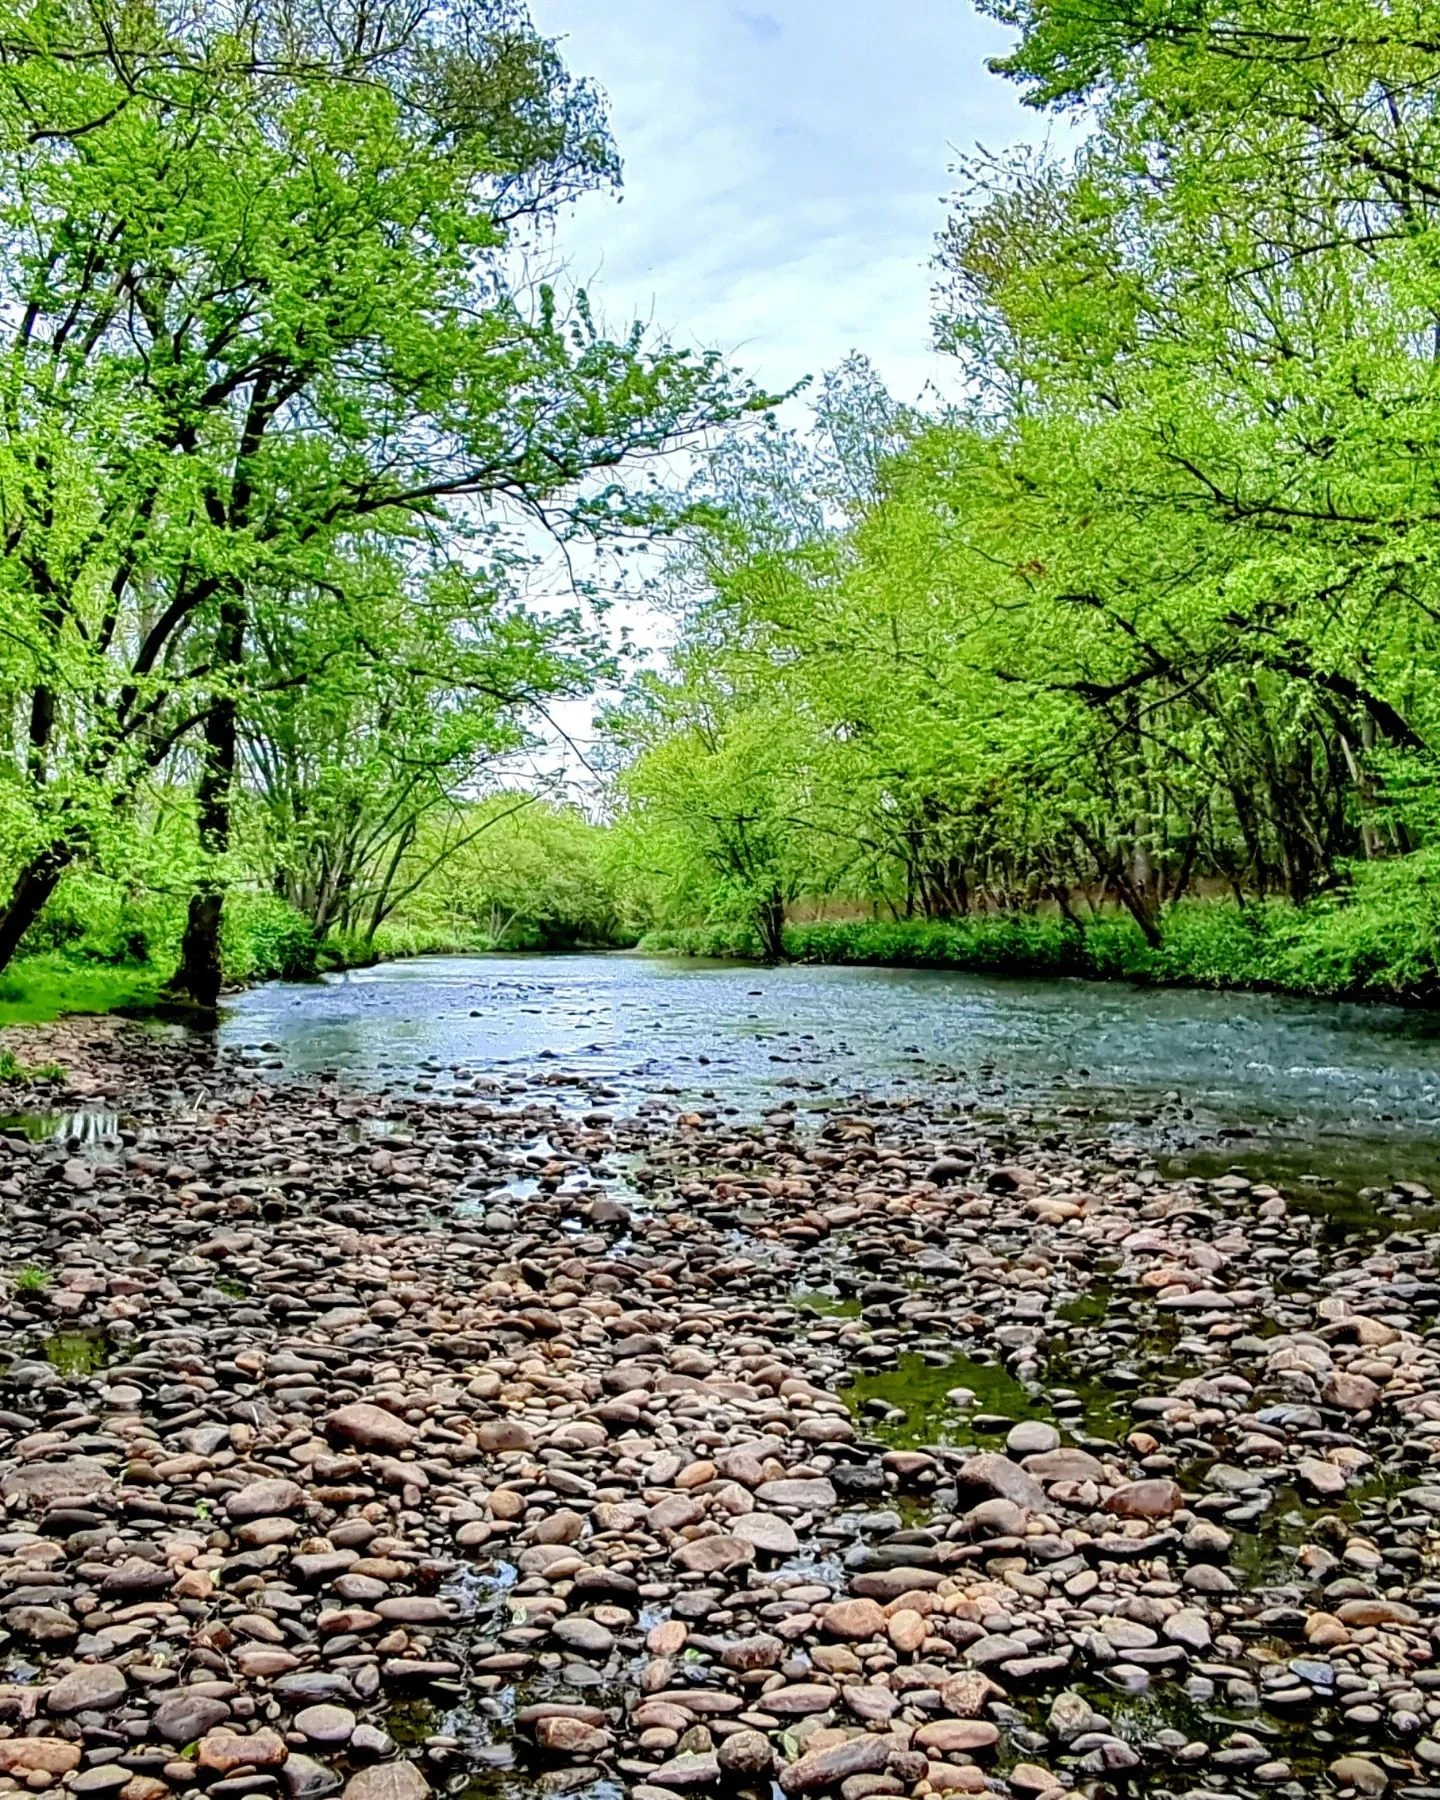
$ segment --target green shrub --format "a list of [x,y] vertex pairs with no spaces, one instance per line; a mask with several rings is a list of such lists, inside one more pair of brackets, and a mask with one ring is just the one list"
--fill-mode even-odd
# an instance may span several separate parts
[[27,932],[19,950],[22,957],[58,956],[75,966],[132,967],[175,959],[184,920],[184,906],[179,900],[114,880],[89,867],[68,870],[41,914]]
[[980,972],[1056,975],[1081,972],[1085,966],[1081,940],[1075,930],[1059,917],[1037,914],[1009,914],[946,922],[922,921],[865,921],[787,926],[784,936],[785,951],[795,960],[974,970]]
[[229,895],[224,909],[221,950],[226,983],[231,986],[268,979],[304,980],[317,973],[317,947],[311,922],[281,898],[238,891]]
[[752,961],[763,961],[763,948],[758,934],[754,929],[741,924],[727,923],[688,928],[651,931],[641,938],[638,947],[641,951],[656,954],[672,954],[692,958],[729,959]]
[[[1152,946],[1128,913],[1104,912],[1078,926],[1052,913],[985,915],[950,922],[869,920],[790,925],[783,936],[787,954],[796,961],[947,969],[977,973],[1122,979],[1143,983],[1274,990],[1320,997],[1440,1002],[1440,854],[1425,853],[1356,869],[1350,887],[1297,908],[1281,899],[1242,907],[1230,901],[1189,901],[1167,909],[1161,923],[1161,944]],[[715,925],[648,933],[638,947],[649,953],[760,959],[759,941],[743,927]]]

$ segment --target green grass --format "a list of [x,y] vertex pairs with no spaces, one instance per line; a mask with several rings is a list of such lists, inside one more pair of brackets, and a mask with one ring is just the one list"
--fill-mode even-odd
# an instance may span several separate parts
[[741,924],[727,923],[688,928],[651,931],[643,936],[636,947],[645,954],[671,954],[689,957],[759,961],[763,959],[762,943],[756,931]]
[[19,1270],[15,1278],[15,1286],[18,1291],[24,1293],[39,1293],[45,1291],[51,1283],[48,1271],[33,1265],[27,1265]]
[[321,971],[372,966],[378,962],[424,955],[462,955],[488,951],[495,947],[489,939],[458,925],[414,926],[406,924],[387,924],[381,926],[371,941],[356,934],[331,933],[320,947],[317,961]]
[[78,964],[53,953],[16,960],[0,977],[0,1025],[49,1022],[68,1014],[101,1014],[128,1008],[144,1008],[155,1003],[162,983],[162,971],[150,965],[116,966]]

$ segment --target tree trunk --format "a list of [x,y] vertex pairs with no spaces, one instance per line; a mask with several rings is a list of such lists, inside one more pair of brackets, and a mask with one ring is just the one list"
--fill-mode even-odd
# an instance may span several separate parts
[[1163,941],[1158,924],[1143,895],[1128,878],[1118,858],[1109,855],[1100,840],[1087,830],[1083,823],[1071,815],[1066,815],[1066,823],[1095,861],[1097,868],[1134,919],[1148,945],[1157,950]]
[[[199,837],[205,868],[190,902],[179,964],[170,984],[172,991],[209,1011],[217,1007],[222,985],[221,937],[226,882],[222,864],[230,845],[233,783],[237,756],[237,703],[233,691],[215,697],[206,716],[202,770],[197,796]],[[239,600],[228,600],[222,608],[216,650],[216,663],[223,669],[235,669],[241,660],[246,620]]]
[[21,873],[15,882],[10,900],[0,915],[0,971],[8,966],[26,932],[39,916],[58,883],[60,877],[71,858],[70,851],[62,846],[53,846],[38,855]]
[[764,960],[769,963],[777,963],[784,960],[783,937],[784,915],[784,903],[778,891],[772,891],[758,908],[756,922],[761,941]]

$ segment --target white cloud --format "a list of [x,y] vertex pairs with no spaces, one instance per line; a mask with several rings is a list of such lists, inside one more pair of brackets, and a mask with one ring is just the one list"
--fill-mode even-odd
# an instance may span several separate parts
[[560,243],[573,278],[590,286],[603,317],[648,317],[680,341],[722,349],[772,389],[834,365],[853,347],[867,351],[900,397],[914,399],[928,381],[951,386],[948,368],[929,348],[929,259],[953,148],[1043,136],[1044,122],[1020,107],[1011,86],[986,71],[985,58],[1004,51],[1008,37],[958,0],[779,0],[753,8],[722,0],[531,0],[538,28],[561,39],[569,66],[604,87],[626,171],[623,201],[591,196],[563,224]]
[[[930,259],[954,150],[1044,138],[1045,122],[1019,106],[1013,89],[984,66],[1009,40],[961,0],[672,0],[529,0],[537,27],[560,40],[568,65],[604,88],[625,169],[623,199],[592,195],[562,222],[558,247],[574,280],[590,288],[597,313],[614,325],[644,317],[678,342],[719,350],[773,392],[834,366],[853,348],[864,350],[898,398],[913,400],[928,386],[955,393],[952,367],[930,350]],[[589,787],[562,732],[582,746],[593,738],[589,702],[557,706],[541,768],[567,766]],[[668,637],[668,622],[625,606],[619,614],[645,645]]]

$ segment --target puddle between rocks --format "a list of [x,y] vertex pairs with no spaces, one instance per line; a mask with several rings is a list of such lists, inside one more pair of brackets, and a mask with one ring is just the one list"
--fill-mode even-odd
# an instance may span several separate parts
[[915,1449],[952,1446],[1005,1435],[1020,1420],[1042,1420],[1072,1434],[1078,1417],[1092,1437],[1112,1439],[1124,1424],[1124,1398],[1099,1386],[1053,1386],[1047,1395],[1024,1385],[999,1365],[962,1357],[938,1363],[918,1351],[906,1351],[890,1368],[851,1371],[838,1393],[868,1433],[894,1448]]
[[791,1296],[791,1303],[797,1309],[827,1317],[846,1318],[858,1318],[862,1312],[862,1302],[857,1298],[843,1298],[834,1289],[818,1288],[798,1291]]
[[63,1376],[69,1378],[82,1378],[97,1372],[120,1357],[120,1348],[98,1331],[56,1332],[41,1341],[39,1348],[46,1361]]
[[121,1128],[121,1117],[117,1112],[91,1109],[74,1111],[24,1111],[0,1115],[0,1135],[23,1137],[32,1142],[65,1142],[79,1147],[102,1146],[117,1138]]

